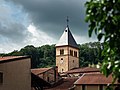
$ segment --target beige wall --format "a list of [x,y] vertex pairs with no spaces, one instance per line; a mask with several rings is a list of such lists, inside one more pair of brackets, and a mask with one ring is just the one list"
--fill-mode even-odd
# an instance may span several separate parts
[[0,64],[0,71],[3,72],[3,84],[0,85],[0,90],[31,90],[31,73],[30,69],[31,67],[30,58],[28,59],[26,59],[14,61],[3,63]]
[[[75,48],[68,46],[64,46],[62,47],[56,47],[56,66],[58,66],[58,72],[66,72],[67,71],[73,68],[75,68],[79,67],[79,50]],[[60,49],[64,49],[64,55],[60,55]],[[70,56],[70,50],[73,50],[73,56]],[[77,57],[74,57],[74,51],[78,52],[77,53]],[[63,58],[63,60],[60,59]],[[73,61],[74,59],[74,63]],[[64,71],[62,71],[62,70],[63,70]]]
[[68,47],[64,46],[66,47],[57,47],[56,50],[56,56],[60,55],[60,49],[64,49],[64,54],[67,55],[68,53]]
[[[58,66],[58,72],[62,72],[68,71],[68,56],[60,56],[56,57],[56,66]],[[63,58],[63,60],[60,59]],[[64,71],[62,71],[62,70],[63,70]]]
[[[79,58],[73,57],[74,56],[69,56],[69,70],[74,68],[78,68],[79,66]],[[74,63],[73,61],[74,59]]]
[[[69,51],[72,50],[77,52],[77,57],[79,57],[79,49],[73,48],[74,47],[69,47]],[[74,56],[74,51],[73,54]],[[70,52],[69,53],[70,55]]]
[[[73,56],[70,56],[69,57],[69,70],[74,68],[78,68],[79,66],[79,49],[73,48],[74,47],[69,47],[69,55],[70,55],[70,50],[73,50]],[[77,53],[77,57],[74,57],[74,51],[78,52]],[[74,59],[74,63],[73,61]]]

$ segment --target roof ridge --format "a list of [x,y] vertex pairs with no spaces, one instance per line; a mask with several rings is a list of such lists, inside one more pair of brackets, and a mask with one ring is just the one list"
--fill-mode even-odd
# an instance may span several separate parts
[[85,76],[85,72],[81,77],[74,82],[74,84],[78,82],[81,78]]

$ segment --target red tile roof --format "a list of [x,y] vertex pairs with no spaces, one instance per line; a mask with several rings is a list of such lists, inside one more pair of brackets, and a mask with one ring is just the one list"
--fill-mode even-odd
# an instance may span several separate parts
[[31,57],[27,56],[6,56],[4,57],[0,57],[0,63],[5,62],[13,61],[22,59],[29,58]]
[[[88,74],[83,74],[74,84],[78,85],[82,84],[80,85],[85,84],[111,84],[112,82],[112,75],[111,75],[107,77],[106,78],[103,74],[99,73],[90,73]],[[117,82],[114,83],[117,84]]]
[[95,72],[99,72],[101,71],[97,68],[93,67],[82,67],[84,68],[73,69],[66,72],[64,72],[68,74],[77,73],[86,73]]
[[52,67],[48,68],[43,68],[31,69],[31,72],[36,75],[43,73],[51,69]]
[[61,84],[51,88],[47,89],[44,90],[67,90],[72,87],[74,83],[78,78],[73,77],[75,78],[71,77],[67,77],[69,78],[64,78],[62,83]]

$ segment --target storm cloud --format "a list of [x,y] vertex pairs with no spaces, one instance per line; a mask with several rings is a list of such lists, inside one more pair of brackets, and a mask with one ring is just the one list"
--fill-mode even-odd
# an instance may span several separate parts
[[[39,46],[45,44],[51,44],[49,43],[53,44],[57,43],[57,42],[66,26],[66,17],[69,16],[69,26],[71,31],[74,35],[77,40],[78,43],[83,43],[95,40],[93,38],[89,39],[88,34],[88,26],[85,22],[85,8],[84,3],[85,5],[86,0],[42,0],[3,0],[1,4],[0,5],[0,14],[1,12],[0,19],[0,34],[1,40],[5,43],[3,44],[10,42],[8,43],[14,44],[17,46],[19,46],[19,48],[26,45],[31,44]],[[0,50],[3,50],[4,47],[2,47],[1,48],[2,44],[0,44]],[[34,30],[30,31],[31,27],[33,29],[34,27]]]
[[48,33],[52,34],[56,36],[56,32],[58,34],[62,32],[66,25],[66,16],[69,16],[70,21],[69,23],[72,30],[73,32],[74,30],[75,34],[79,34],[83,35],[83,33],[86,33],[87,29],[87,25],[84,20],[85,18],[85,9],[84,4],[86,0],[68,0],[70,1],[66,0],[11,0],[16,4],[21,5],[28,14],[29,12],[29,17],[31,20],[31,22],[33,22],[37,28],[41,28],[41,30],[43,30]]

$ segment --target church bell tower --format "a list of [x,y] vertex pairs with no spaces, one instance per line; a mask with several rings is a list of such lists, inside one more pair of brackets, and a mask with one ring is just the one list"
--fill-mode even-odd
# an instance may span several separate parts
[[68,23],[69,19],[68,21],[68,16],[67,18],[67,25],[64,31],[57,44],[56,45],[56,66],[58,66],[58,72],[60,72],[60,73],[68,71],[74,68],[78,68],[79,66],[79,49],[77,44],[73,36],[72,37],[72,33],[70,31]]

